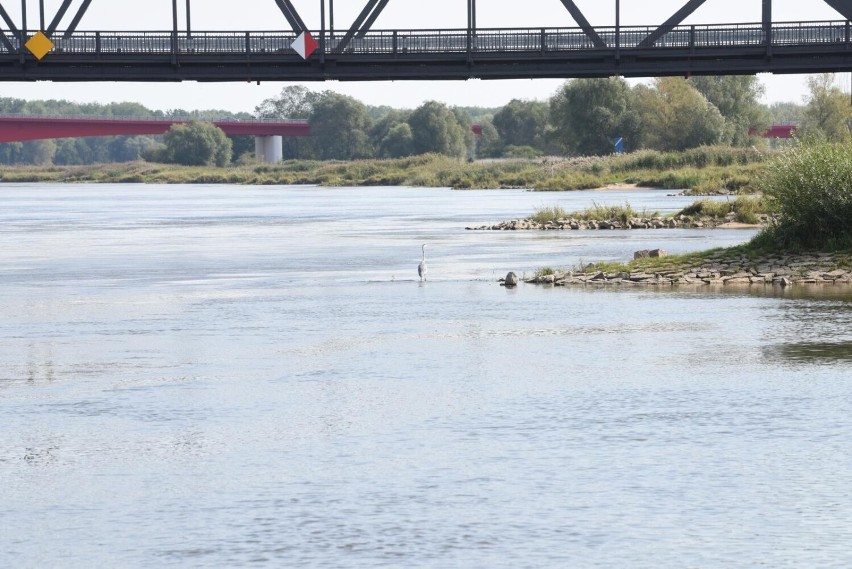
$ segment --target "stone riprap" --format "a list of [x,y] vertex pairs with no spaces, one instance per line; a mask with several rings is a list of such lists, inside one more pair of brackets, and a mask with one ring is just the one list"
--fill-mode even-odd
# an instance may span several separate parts
[[714,285],[731,286],[778,286],[783,287],[795,285],[835,285],[852,286],[852,255],[831,253],[806,255],[777,255],[756,260],[747,258],[710,260],[691,266],[660,265],[653,268],[638,268],[627,271],[608,272],[597,270],[591,265],[582,270],[540,275],[524,280],[529,283],[562,286],[580,285],[587,286],[633,286],[637,285],[654,286],[679,286],[683,285],[702,286]]
[[[691,217],[684,215],[669,217],[658,216],[652,217],[632,217],[625,220],[618,219],[602,220],[589,220],[574,218],[566,218],[544,223],[540,223],[528,218],[504,221],[494,225],[475,226],[467,226],[466,230],[482,231],[543,230],[617,230],[640,229],[663,229],[686,228],[690,229],[711,228],[735,221],[736,215],[732,213],[723,218],[718,218],[706,216],[698,217]],[[766,223],[769,216],[759,216],[761,224]]]

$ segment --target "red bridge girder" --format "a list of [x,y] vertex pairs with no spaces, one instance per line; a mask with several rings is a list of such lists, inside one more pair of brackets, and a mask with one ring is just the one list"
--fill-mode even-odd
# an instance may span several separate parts
[[[149,119],[108,119],[86,118],[11,117],[0,117],[0,142],[19,142],[43,139],[125,135],[163,135],[175,124],[186,124],[189,120]],[[302,137],[311,135],[310,126],[307,122],[231,121],[210,121],[230,135],[273,136],[289,136]]]
[[[763,138],[772,139],[786,139],[793,138],[797,125],[795,124],[775,124],[770,126],[760,134]],[[748,131],[750,135],[755,136],[758,132],[756,128],[753,128]]]

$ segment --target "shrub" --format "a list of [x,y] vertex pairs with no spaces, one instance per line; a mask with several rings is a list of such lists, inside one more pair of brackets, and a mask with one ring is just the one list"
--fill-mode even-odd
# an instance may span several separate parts
[[760,184],[764,193],[773,200],[779,214],[778,224],[769,232],[779,245],[793,248],[828,249],[852,246],[852,146],[817,140],[808,140],[791,147],[776,157],[765,171]]

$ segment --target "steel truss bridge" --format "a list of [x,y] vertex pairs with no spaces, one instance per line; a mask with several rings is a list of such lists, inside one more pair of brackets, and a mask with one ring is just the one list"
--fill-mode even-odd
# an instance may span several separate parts
[[[321,28],[308,30],[291,0],[274,0],[289,31],[210,32],[192,30],[190,1],[186,1],[185,18],[178,19],[178,0],[172,0],[172,27],[163,31],[77,31],[93,0],[82,0],[65,29],[59,29],[76,0],[64,0],[48,25],[41,0],[40,24],[35,31],[27,23],[26,0],[22,0],[21,22],[14,22],[0,0],[0,81],[50,80],[55,81],[269,81],[482,79],[751,74],[760,72],[799,73],[852,71],[852,0],[800,0],[831,5],[843,19],[833,21],[775,22],[772,17],[772,0],[743,0],[762,2],[762,22],[684,26],[683,21],[708,0],[689,0],[665,22],[650,26],[621,26],[618,0],[614,26],[593,27],[573,0],[559,0],[578,25],[570,28],[483,29],[476,26],[476,0],[459,0],[467,3],[467,27],[462,29],[415,29],[373,30],[373,25],[390,0],[369,0],[349,29],[334,30],[334,0],[321,0]],[[304,60],[293,48],[294,40],[305,32],[317,42],[317,49]],[[47,50],[31,49],[33,36],[49,41]]]

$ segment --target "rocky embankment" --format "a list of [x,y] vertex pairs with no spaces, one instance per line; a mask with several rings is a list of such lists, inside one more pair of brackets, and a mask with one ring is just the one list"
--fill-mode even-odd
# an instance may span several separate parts
[[652,268],[632,268],[628,270],[608,272],[596,269],[594,264],[577,271],[555,272],[551,274],[540,274],[524,282],[562,286],[580,285],[589,286],[603,285],[624,286],[642,285],[659,286],[691,285],[696,286],[776,286],[785,287],[795,285],[852,285],[852,256],[845,254],[823,254],[767,256],[761,259],[710,259],[690,265],[661,264]]
[[[671,217],[656,216],[652,217],[633,217],[625,219],[592,220],[573,218],[560,219],[543,223],[528,218],[500,222],[499,224],[471,227],[466,227],[467,230],[487,231],[516,230],[611,230],[683,228],[712,228],[736,221],[736,214],[732,213],[725,217],[719,218],[706,216],[698,217],[693,217],[682,215]],[[759,224],[768,222],[769,216],[759,216]]]

